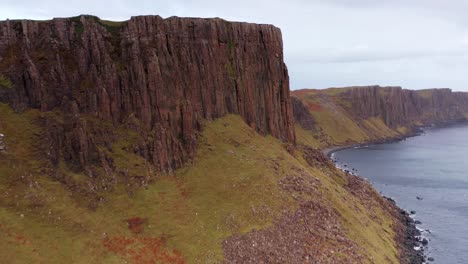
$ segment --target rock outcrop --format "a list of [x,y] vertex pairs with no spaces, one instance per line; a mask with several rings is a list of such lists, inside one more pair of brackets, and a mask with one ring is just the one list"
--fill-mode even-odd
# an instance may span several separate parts
[[132,151],[144,157],[160,170],[169,171],[179,167],[192,157],[197,145],[197,133],[201,130],[203,120],[211,120],[229,113],[240,114],[248,124],[262,134],[269,133],[285,142],[294,143],[295,138],[287,68],[283,62],[282,39],[280,30],[275,26],[232,22],[219,19],[208,19],[147,16],[134,17],[124,22],[104,21],[92,16],[81,16],[72,18],[58,18],[48,21],[17,20],[0,22],[0,73],[8,82],[10,88],[0,88],[0,101],[9,103],[17,112],[32,108],[51,113],[43,122],[48,131],[49,155],[55,165],[62,161],[77,170],[86,170],[90,165],[99,164],[106,167],[107,159],[101,150],[103,146],[110,149],[114,129],[123,125],[136,131],[142,139]]

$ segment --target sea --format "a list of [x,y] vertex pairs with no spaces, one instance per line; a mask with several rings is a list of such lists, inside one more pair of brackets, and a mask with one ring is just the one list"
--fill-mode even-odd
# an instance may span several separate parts
[[425,250],[425,255],[434,259],[432,263],[451,264],[468,264],[468,124],[440,128],[433,127],[425,129],[421,135],[394,143],[372,145],[341,150],[332,154],[332,159],[335,159],[338,167],[349,170],[356,174],[365,178],[383,195],[394,199],[399,207],[409,212],[414,211],[413,219],[422,223],[416,225],[422,232],[422,236],[430,242]]

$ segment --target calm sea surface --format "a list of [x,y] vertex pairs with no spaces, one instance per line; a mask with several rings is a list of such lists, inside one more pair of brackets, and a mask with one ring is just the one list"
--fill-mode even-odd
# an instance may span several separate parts
[[455,263],[468,264],[468,125],[459,125],[446,128],[434,128],[426,130],[424,134],[398,143],[384,144],[344,150],[334,153],[332,157],[338,160],[337,165],[343,168],[347,164],[346,169],[355,168],[360,176],[367,178],[382,195],[393,198],[400,207],[408,211],[415,210],[414,219],[422,222],[417,228],[430,231],[423,231],[423,236],[429,240],[429,246],[426,251],[426,255],[435,259],[434,263],[448,264]]

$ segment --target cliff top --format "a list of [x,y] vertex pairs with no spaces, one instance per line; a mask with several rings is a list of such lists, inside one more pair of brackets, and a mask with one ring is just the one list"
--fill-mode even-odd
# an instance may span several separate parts
[[86,14],[81,14],[77,16],[67,17],[55,17],[51,19],[42,20],[28,19],[24,19],[20,18],[16,19],[12,19],[0,20],[0,23],[11,21],[9,22],[40,22],[38,23],[44,22],[44,23],[53,21],[62,20],[90,19],[114,26],[119,26],[124,24],[130,21],[142,18],[150,18],[150,17],[168,21],[173,20],[183,20],[202,21],[211,22],[215,21],[237,24],[246,24],[251,25],[266,26],[281,30],[277,27],[271,24],[261,23],[256,23],[240,21],[232,21],[228,20],[218,17],[209,18],[195,17],[186,17],[172,16],[164,18],[159,15],[145,15],[131,16],[130,19],[120,21],[116,21],[112,20],[102,19],[97,16]]
[[389,91],[393,89],[397,89],[407,91],[413,91],[423,96],[428,96],[434,92],[445,92],[452,93],[450,92],[463,93],[467,92],[460,92],[454,91],[450,88],[429,88],[413,90],[413,89],[404,88],[400,86],[391,86],[369,85],[366,86],[359,86],[337,87],[332,87],[323,89],[311,88],[305,88],[291,91],[291,95],[296,97],[300,97],[312,95],[328,95],[332,96],[337,95],[350,90],[365,89],[377,89],[383,91]]

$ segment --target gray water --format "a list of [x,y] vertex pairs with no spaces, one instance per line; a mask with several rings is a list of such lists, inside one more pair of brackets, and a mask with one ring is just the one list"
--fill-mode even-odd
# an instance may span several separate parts
[[[357,169],[357,174],[368,179],[376,189],[386,196],[394,199],[400,207],[408,211],[415,210],[414,219],[422,222],[417,228],[424,230],[422,235],[430,241],[425,256],[435,258],[434,263],[448,264],[457,263],[468,264],[468,125],[459,125],[446,128],[433,128],[426,130],[424,134],[397,143],[374,145],[360,148],[348,149],[334,153],[331,157],[338,159],[337,166],[344,168],[345,163],[348,169],[353,168]],[[419,201],[416,196],[423,199]]]

